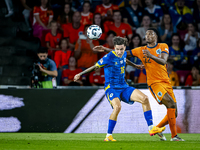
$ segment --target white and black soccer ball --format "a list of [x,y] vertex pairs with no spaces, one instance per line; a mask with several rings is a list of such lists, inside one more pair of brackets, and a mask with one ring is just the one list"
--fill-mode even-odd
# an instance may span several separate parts
[[102,29],[97,25],[90,25],[92,26],[88,27],[87,32],[88,39],[89,38],[93,40],[96,40],[100,38],[102,34]]

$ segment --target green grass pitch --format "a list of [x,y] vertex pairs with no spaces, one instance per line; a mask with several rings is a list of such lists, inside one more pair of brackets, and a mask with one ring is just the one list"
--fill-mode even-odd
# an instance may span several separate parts
[[168,141],[159,141],[159,139],[156,135],[152,137],[147,134],[113,134],[114,138],[118,141],[114,142],[104,142],[105,134],[79,134],[49,133],[0,133],[0,150],[135,150],[151,150],[149,149],[156,150],[166,150],[168,149],[173,150],[194,149],[192,150],[200,149],[200,134],[179,134],[180,137],[186,140],[185,142],[174,142],[169,141],[170,139],[170,134],[165,134]]

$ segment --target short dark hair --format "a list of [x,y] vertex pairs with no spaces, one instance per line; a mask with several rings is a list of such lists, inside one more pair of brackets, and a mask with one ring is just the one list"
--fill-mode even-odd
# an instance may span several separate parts
[[158,43],[162,41],[161,40],[158,32],[157,29],[156,29],[152,27],[151,27],[147,29],[147,31],[150,30],[154,31],[156,33],[157,37],[157,41]]
[[48,48],[44,47],[40,47],[37,52],[38,54],[41,53],[48,53]]
[[114,46],[119,45],[123,45],[123,43],[125,47],[126,46],[128,45],[128,41],[127,38],[119,37],[121,36],[115,36],[113,39]]

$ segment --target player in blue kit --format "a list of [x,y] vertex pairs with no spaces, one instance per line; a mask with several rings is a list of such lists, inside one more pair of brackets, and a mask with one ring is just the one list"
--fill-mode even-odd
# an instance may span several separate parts
[[74,76],[74,81],[77,81],[80,77],[80,76],[84,74],[92,71],[95,69],[99,68],[104,67],[105,81],[105,94],[113,109],[113,111],[111,114],[109,119],[108,130],[106,137],[104,141],[115,141],[117,140],[113,139],[112,133],[116,124],[117,120],[117,117],[121,109],[121,101],[122,101],[129,104],[133,104],[134,102],[138,102],[142,104],[145,119],[148,125],[149,131],[149,133],[151,136],[161,132],[165,130],[165,127],[159,128],[155,126],[153,126],[153,122],[152,113],[148,97],[140,91],[139,90],[129,86],[126,82],[125,79],[125,68],[126,64],[131,65],[139,69],[143,67],[142,65],[138,65],[134,64],[128,60],[126,60],[127,53],[125,51],[127,43],[127,39],[126,38],[118,37],[114,37],[113,40],[114,44],[114,48],[115,50],[110,52],[101,59],[93,66],[78,74]]

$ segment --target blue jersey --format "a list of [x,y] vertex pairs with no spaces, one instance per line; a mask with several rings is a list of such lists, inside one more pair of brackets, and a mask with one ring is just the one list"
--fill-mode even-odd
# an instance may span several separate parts
[[114,52],[116,51],[112,51],[106,55],[96,63],[96,66],[100,67],[104,67],[105,81],[105,91],[108,88],[124,88],[128,87],[128,85],[125,80],[125,75],[126,57],[127,55],[126,50],[124,53],[122,57],[121,58],[117,56],[118,55]]

